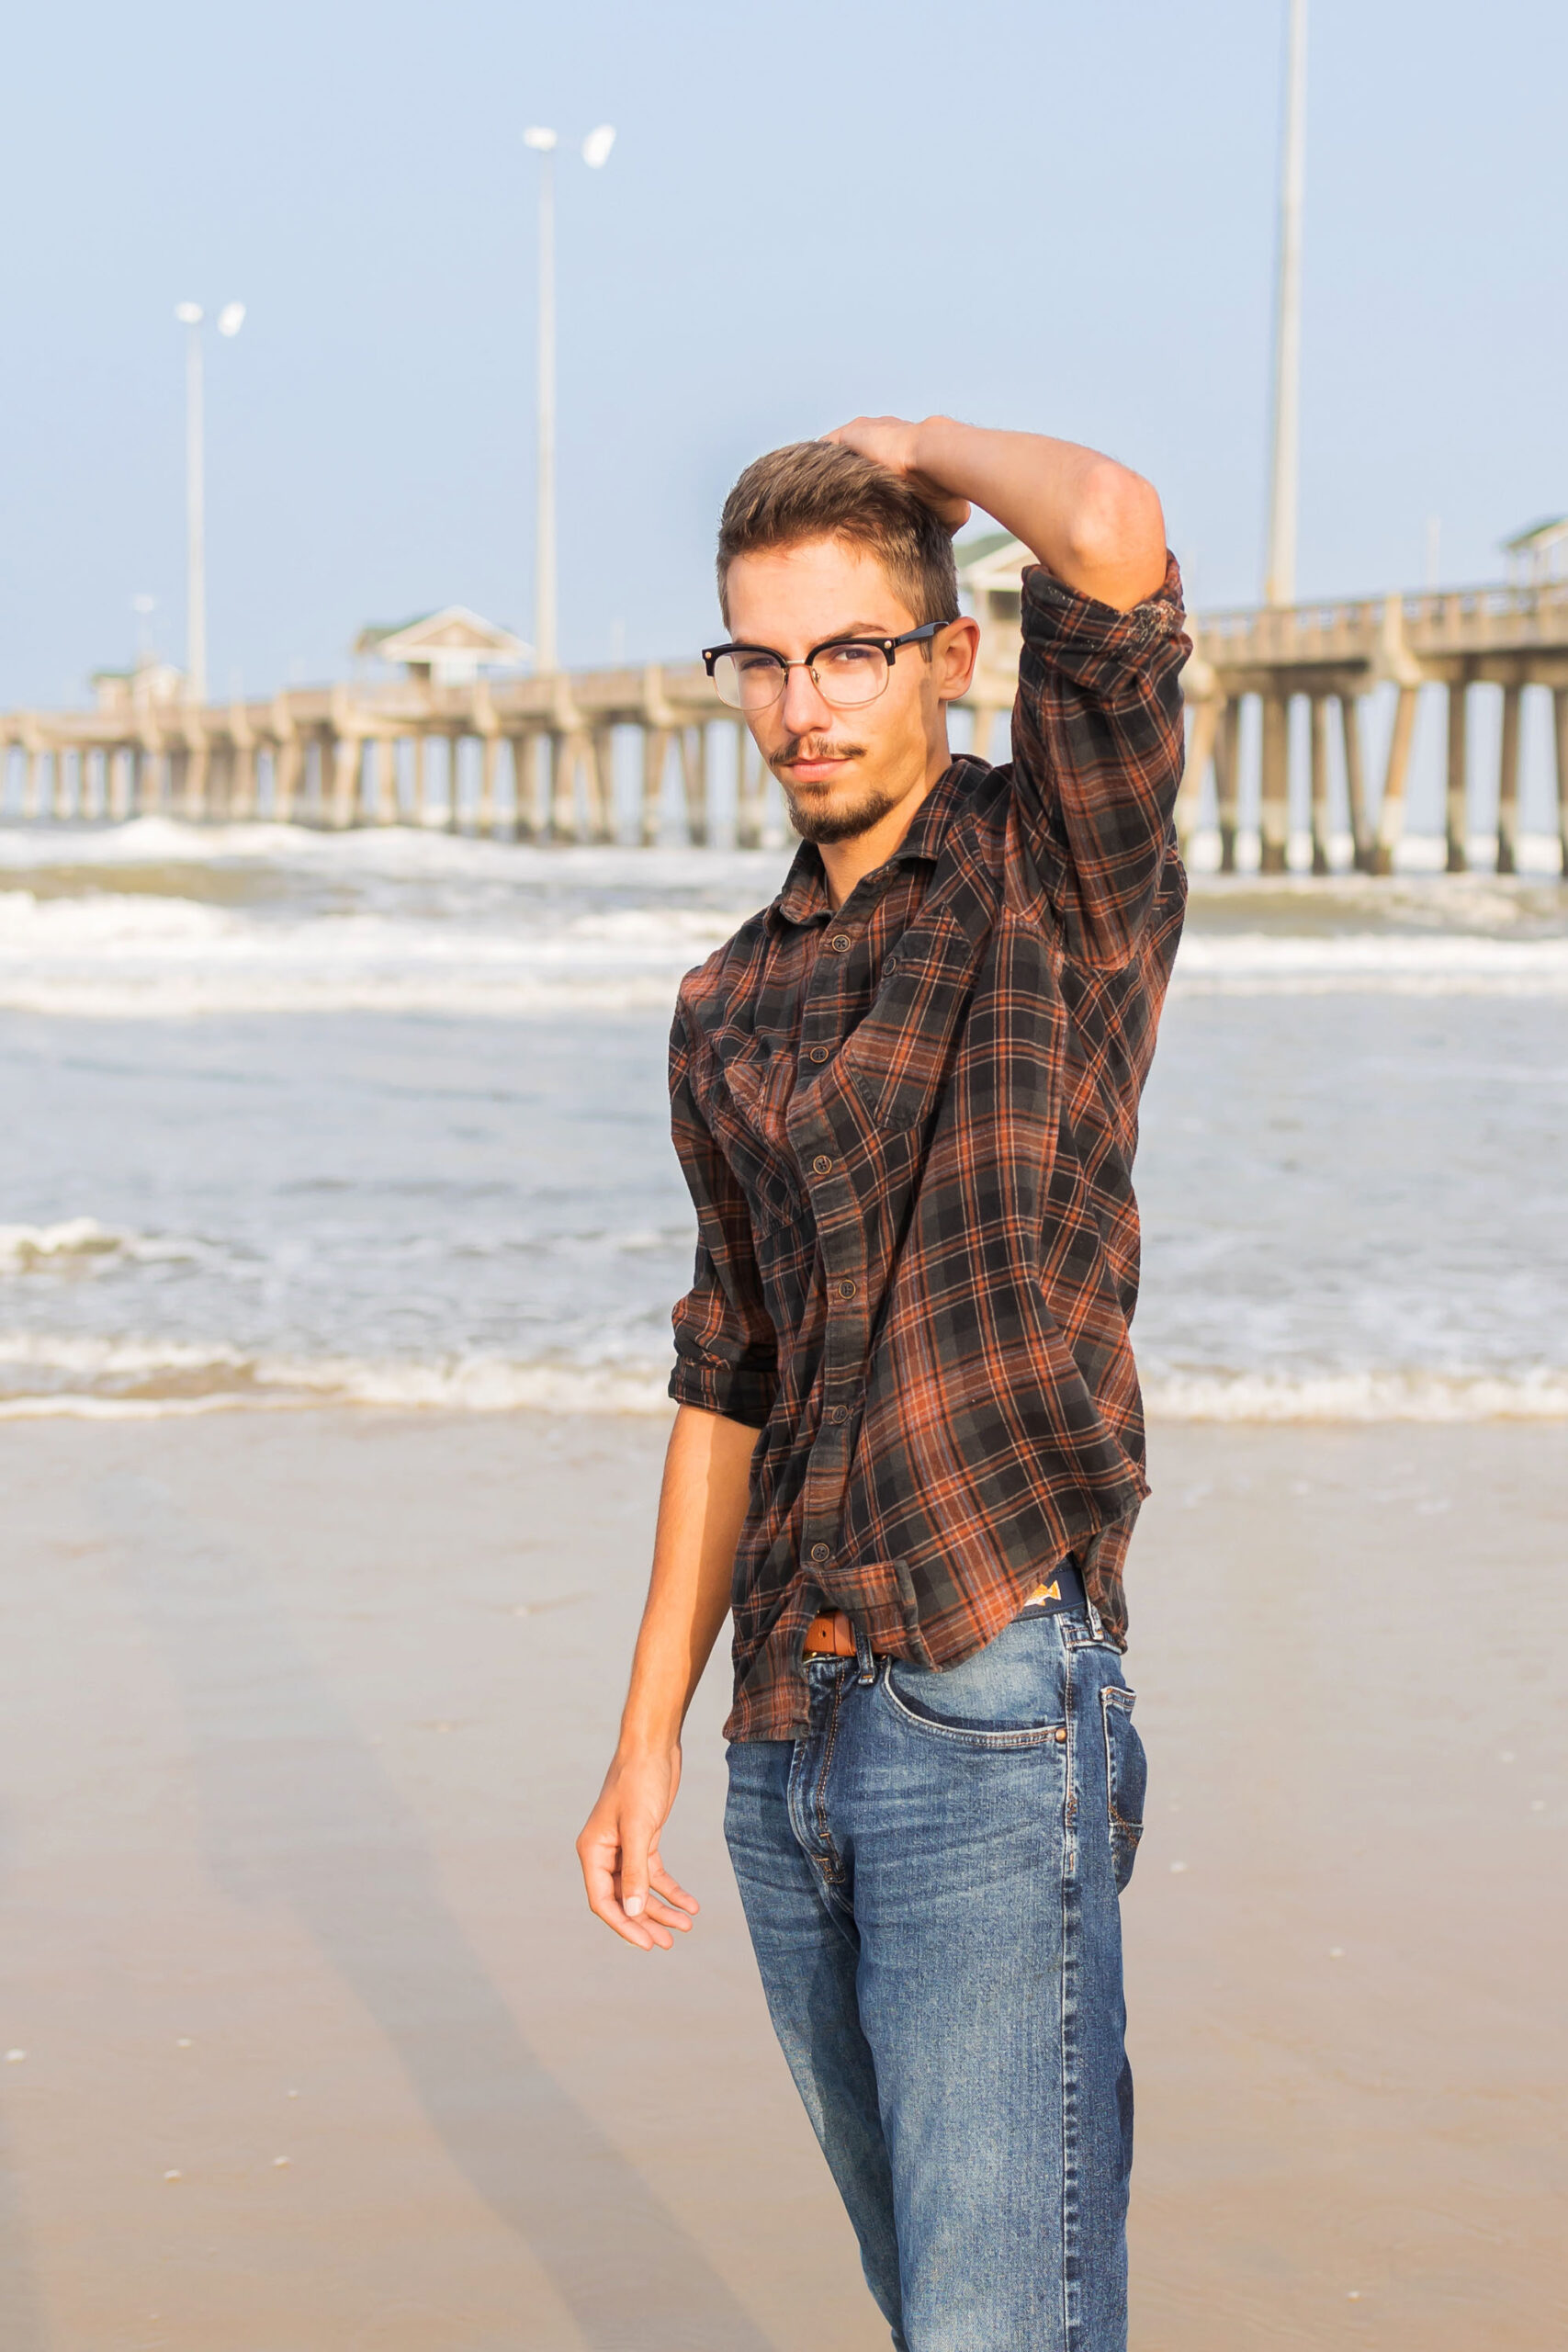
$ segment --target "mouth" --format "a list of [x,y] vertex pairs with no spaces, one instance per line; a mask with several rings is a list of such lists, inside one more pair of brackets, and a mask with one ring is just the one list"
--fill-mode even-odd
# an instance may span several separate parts
[[800,757],[777,763],[777,766],[796,785],[822,784],[833,781],[848,772],[854,763],[846,757],[811,758]]
[[800,741],[770,763],[782,779],[795,786],[829,785],[846,775],[863,755],[859,746],[816,745]]

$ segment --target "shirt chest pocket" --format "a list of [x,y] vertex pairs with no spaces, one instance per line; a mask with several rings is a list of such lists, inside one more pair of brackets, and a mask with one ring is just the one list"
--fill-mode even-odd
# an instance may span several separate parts
[[791,1172],[786,1122],[793,1089],[793,1069],[790,1053],[766,1035],[721,1035],[716,1041],[719,1077],[700,1107],[742,1191],[757,1232],[797,1221],[803,1204]]
[[842,1068],[878,1128],[897,1133],[919,1125],[934,1114],[951,1069],[953,1051],[967,1013],[974,978],[974,957],[968,942],[956,924],[944,918],[937,926],[908,932],[884,966],[882,983],[873,1005],[842,1048]]

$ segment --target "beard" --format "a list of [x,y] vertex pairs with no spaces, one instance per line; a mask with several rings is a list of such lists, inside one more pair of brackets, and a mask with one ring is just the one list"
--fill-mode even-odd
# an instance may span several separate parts
[[864,748],[808,734],[789,739],[770,763],[781,784],[793,827],[801,839],[819,846],[856,839],[875,826],[899,801],[901,794],[874,787],[857,795],[853,784],[807,788],[806,799],[792,789],[787,763],[798,758],[859,760],[865,756]]

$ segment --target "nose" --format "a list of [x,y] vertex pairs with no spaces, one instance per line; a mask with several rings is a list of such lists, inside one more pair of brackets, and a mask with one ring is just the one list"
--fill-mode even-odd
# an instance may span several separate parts
[[831,726],[832,714],[807,667],[793,666],[787,671],[780,711],[781,721],[788,734],[798,735],[822,730]]

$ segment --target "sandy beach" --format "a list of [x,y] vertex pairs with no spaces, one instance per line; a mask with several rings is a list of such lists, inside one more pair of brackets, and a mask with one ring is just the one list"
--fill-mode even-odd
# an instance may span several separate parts
[[[670,1851],[706,1904],[699,1935],[666,1960],[626,1953],[582,1909],[570,1843],[605,1758],[642,1582],[661,1427],[647,1419],[336,1412],[14,1422],[0,1430],[6,1508],[1,2307],[7,2352],[868,2352],[883,2339],[840,2211],[769,2035],[719,1836],[721,1672],[700,1693]],[[1562,1425],[1156,1428],[1152,1503],[1134,1553],[1133,1674],[1153,1769],[1149,1828],[1125,1909],[1140,2133],[1134,2220],[1137,2352],[1224,2352],[1260,2344],[1534,2352],[1562,2332],[1560,2110],[1564,2084]]]

